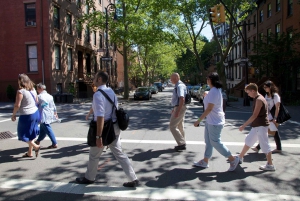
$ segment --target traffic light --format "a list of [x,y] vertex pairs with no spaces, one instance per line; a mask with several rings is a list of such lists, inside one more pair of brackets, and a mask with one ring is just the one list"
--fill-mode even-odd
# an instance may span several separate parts
[[220,4],[219,9],[220,17],[219,21],[220,23],[224,23],[225,21],[225,12],[224,5],[222,4]]
[[215,6],[210,8],[210,17],[212,21],[212,22],[217,23],[218,23],[218,12],[217,5],[215,5]]
[[218,4],[213,7],[211,7],[209,11],[210,11],[210,17],[213,23],[221,23],[225,22],[225,9],[223,4]]

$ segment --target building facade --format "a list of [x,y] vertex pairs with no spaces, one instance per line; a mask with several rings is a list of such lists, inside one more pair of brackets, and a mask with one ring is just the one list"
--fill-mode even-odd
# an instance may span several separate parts
[[[119,70],[115,45],[109,41],[109,37],[106,33],[106,30],[100,30],[92,31],[87,25],[83,24],[80,27],[78,20],[82,14],[92,12],[91,8],[84,4],[82,0],[15,0],[13,1],[0,1],[0,24],[2,27],[0,31],[0,101],[7,101],[6,91],[7,85],[12,85],[16,90],[18,74],[25,73],[36,83],[42,82],[46,84],[48,92],[52,94],[61,93],[71,93],[80,98],[91,97],[93,93],[91,87],[93,75],[100,70],[106,71],[111,75],[110,82],[112,87],[118,87],[118,72]],[[95,1],[96,10],[104,12],[106,7],[113,2],[109,0]],[[108,54],[109,60],[101,58],[107,58],[106,51],[108,46]]]

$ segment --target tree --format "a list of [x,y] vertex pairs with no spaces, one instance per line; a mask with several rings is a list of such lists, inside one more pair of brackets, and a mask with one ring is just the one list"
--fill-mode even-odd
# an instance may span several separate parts
[[[216,54],[220,56],[220,60],[217,64],[217,71],[220,77],[222,82],[225,89],[227,89],[226,76],[225,69],[223,64],[226,59],[228,55],[231,51],[238,37],[236,36],[240,35],[241,31],[239,31],[240,27],[236,22],[242,21],[246,17],[249,10],[256,6],[255,1],[241,0],[223,0],[224,5],[226,9],[226,21],[228,33],[228,37],[220,38],[217,35],[216,28],[213,23],[211,19],[209,19],[214,38],[217,44],[217,48],[218,50]],[[210,7],[220,2],[218,1],[210,1]],[[209,15],[209,10],[207,10],[207,11]]]
[[258,67],[260,76],[273,77],[277,80],[281,81],[277,83],[283,91],[296,91],[296,84],[297,75],[300,71],[299,63],[300,61],[300,53],[299,49],[300,45],[300,33],[293,32],[285,33],[280,34],[280,36],[276,36],[275,34],[270,34],[269,36],[265,36],[263,40],[255,41],[253,51],[257,53],[251,56],[251,61]]

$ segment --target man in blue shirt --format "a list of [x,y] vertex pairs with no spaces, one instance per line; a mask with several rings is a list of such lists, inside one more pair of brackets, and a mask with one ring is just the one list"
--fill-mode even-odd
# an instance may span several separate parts
[[176,85],[173,91],[172,99],[171,104],[173,107],[169,125],[171,133],[172,133],[178,145],[179,146],[175,146],[175,150],[178,151],[184,150],[186,149],[186,145],[184,127],[184,121],[186,110],[187,109],[185,103],[185,96],[187,93],[186,85],[181,81],[180,82],[180,77],[178,73],[173,73],[170,78],[172,83]]

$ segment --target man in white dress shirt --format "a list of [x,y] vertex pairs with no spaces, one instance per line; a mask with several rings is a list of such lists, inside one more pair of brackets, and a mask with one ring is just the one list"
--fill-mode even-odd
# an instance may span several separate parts
[[[120,137],[120,130],[117,121],[115,110],[112,105],[100,91],[96,91],[93,96],[92,108],[94,115],[94,119],[97,123],[97,130],[96,147],[90,147],[89,160],[85,177],[76,178],[76,182],[82,184],[89,184],[94,183],[97,173],[99,159],[102,153],[104,148],[101,136],[103,128],[104,122],[112,117],[114,124],[114,130],[116,135],[116,139],[109,145],[108,145],[113,154],[116,158],[123,169],[129,180],[130,181],[123,184],[124,187],[136,187],[139,183],[130,161],[127,155],[122,152]],[[114,91],[106,86],[109,77],[106,72],[98,72],[95,76],[93,82],[95,86],[99,89],[103,90],[110,98],[115,104],[118,109],[118,101]]]

